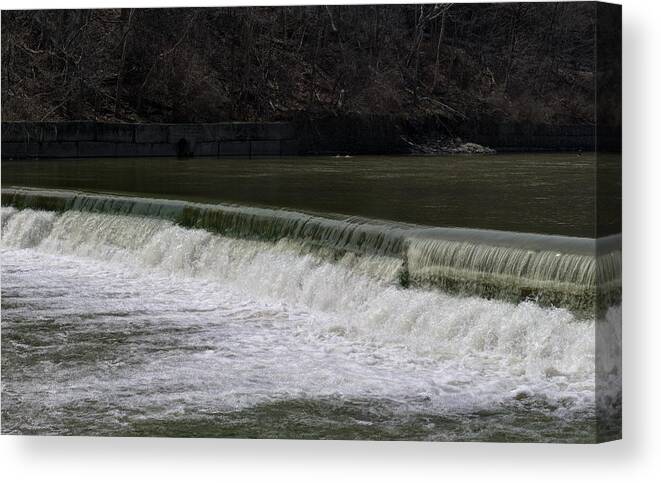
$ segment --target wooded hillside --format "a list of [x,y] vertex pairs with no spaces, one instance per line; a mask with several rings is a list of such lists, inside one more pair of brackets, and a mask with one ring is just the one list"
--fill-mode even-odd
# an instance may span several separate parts
[[395,113],[413,117],[436,115],[457,119],[487,119],[557,123],[593,123],[594,5],[589,3],[508,3],[502,4],[453,4],[170,9],[2,11],[2,120],[65,120],[80,119],[183,122],[245,120],[283,120],[301,113],[313,115],[338,113]]

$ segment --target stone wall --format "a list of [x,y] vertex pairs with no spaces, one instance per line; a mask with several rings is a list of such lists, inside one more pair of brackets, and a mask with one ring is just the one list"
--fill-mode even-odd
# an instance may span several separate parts
[[289,123],[225,123],[203,124],[131,124],[99,123],[91,121],[70,122],[2,122],[2,159],[45,158],[125,157],[160,156],[277,156],[298,154],[298,146],[293,125]]

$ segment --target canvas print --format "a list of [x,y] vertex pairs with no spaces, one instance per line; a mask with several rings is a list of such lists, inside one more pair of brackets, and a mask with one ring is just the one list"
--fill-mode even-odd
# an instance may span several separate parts
[[2,11],[2,280],[2,434],[34,435],[598,443],[621,438],[621,6],[597,2],[314,5],[306,6]]

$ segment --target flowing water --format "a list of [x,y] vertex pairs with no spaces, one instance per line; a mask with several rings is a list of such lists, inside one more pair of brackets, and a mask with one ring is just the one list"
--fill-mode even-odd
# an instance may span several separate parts
[[[562,228],[547,235],[469,228],[453,228],[400,216],[387,221],[366,210],[338,216],[341,210],[313,211],[314,206],[245,206],[230,197],[210,203],[210,197],[178,196],[182,201],[135,196],[7,187],[2,190],[2,429],[4,433],[191,436],[595,442],[598,407],[595,366],[618,379],[617,346],[609,357],[598,357],[594,347],[599,334],[619,332],[619,237],[600,240],[564,235]],[[54,162],[49,172],[73,169],[64,162]],[[605,300],[611,309],[596,310]],[[608,397],[617,405],[618,393]]]

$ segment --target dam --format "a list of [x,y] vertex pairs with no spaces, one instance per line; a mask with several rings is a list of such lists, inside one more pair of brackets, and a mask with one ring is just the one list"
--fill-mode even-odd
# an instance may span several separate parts
[[[578,309],[593,310],[597,299],[597,279],[600,284],[600,292],[609,304],[618,302],[621,266],[621,240],[616,234],[597,240],[585,238],[470,229],[427,227],[351,217],[325,217],[292,211],[218,204],[214,205],[179,201],[90,194],[79,192],[4,188],[2,194],[2,203],[13,208],[62,212],[81,212],[75,223],[86,225],[85,213],[96,214],[95,220],[103,226],[121,221],[122,226],[136,225],[138,230],[143,218],[165,220],[184,227],[199,229],[233,238],[274,242],[286,240],[300,244],[299,250],[311,250],[332,253],[332,257],[341,257],[348,253],[358,256],[384,257],[390,266],[395,259],[399,265],[396,275],[400,285],[435,286],[464,293],[500,298],[517,302],[530,298],[547,305],[560,305]],[[98,214],[115,215],[105,220]],[[603,254],[596,256],[598,243]]]
[[590,442],[616,432],[621,405],[619,347],[603,344],[621,331],[621,243],[617,219],[594,220],[594,192],[586,188],[595,174],[595,157],[566,154],[521,154],[474,157],[327,157],[260,159],[177,160],[169,158],[3,161],[2,214],[2,263],[3,366],[13,369],[3,373],[3,429],[15,433],[193,436],[285,437],[458,440],[557,441]]

